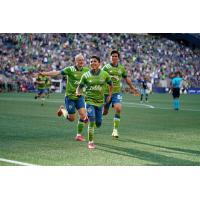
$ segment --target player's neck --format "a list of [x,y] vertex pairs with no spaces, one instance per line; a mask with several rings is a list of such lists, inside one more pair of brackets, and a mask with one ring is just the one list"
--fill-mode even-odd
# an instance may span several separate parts
[[96,68],[98,69],[91,69],[91,73],[94,75],[98,75],[100,71],[100,69]]
[[75,67],[77,71],[81,71],[83,67],[81,66],[76,66],[75,64]]
[[118,62],[116,63],[112,63],[110,64],[114,67],[118,67]]

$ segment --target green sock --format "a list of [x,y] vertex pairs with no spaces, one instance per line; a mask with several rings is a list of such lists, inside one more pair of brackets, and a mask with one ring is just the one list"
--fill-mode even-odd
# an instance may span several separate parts
[[114,119],[114,129],[118,129],[120,122],[120,114],[118,113],[116,113]]
[[89,122],[88,129],[88,139],[89,141],[93,141],[94,135],[94,130],[95,122]]
[[82,134],[85,123],[79,120],[77,126],[77,134]]

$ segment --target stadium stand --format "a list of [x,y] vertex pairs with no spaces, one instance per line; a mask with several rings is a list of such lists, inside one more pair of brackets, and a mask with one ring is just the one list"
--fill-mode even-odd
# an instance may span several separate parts
[[44,33],[24,34],[14,34],[0,33],[0,91],[11,91],[15,90],[20,91],[30,91],[34,90],[34,82],[32,74],[41,70],[49,71],[50,70],[59,70],[67,66],[74,64],[74,56],[80,52],[85,56],[88,64],[89,56],[96,54],[101,57],[103,64],[109,61],[109,55],[112,49],[118,49],[121,53],[121,58],[122,62],[127,68],[129,77],[136,83],[143,76],[147,74],[151,77],[151,81],[154,86],[162,86],[162,81],[168,79],[168,74],[177,70],[180,70],[185,76],[185,85],[188,87],[200,87],[200,50],[197,48],[194,49],[185,45],[171,40],[160,35],[140,34],[135,34],[125,33],[121,34],[111,33],[100,34],[96,33],[84,34],[79,33],[75,34],[69,33],[71,34],[63,33],[59,34],[55,33],[49,34]]

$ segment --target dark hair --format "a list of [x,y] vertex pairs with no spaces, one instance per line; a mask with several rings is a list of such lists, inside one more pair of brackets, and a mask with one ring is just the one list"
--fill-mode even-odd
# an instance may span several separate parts
[[91,56],[90,59],[97,59],[100,64],[100,57],[96,56]]
[[180,75],[178,76],[182,76],[182,75],[180,71],[176,71],[175,74],[176,76]]
[[112,50],[110,55],[112,56],[114,54],[118,54],[118,57],[120,57],[120,54],[117,50],[113,50],[113,52]]

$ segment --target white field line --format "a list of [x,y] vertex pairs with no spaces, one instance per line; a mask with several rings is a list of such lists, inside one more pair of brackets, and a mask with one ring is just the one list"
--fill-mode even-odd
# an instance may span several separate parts
[[155,107],[149,104],[136,103],[132,102],[124,102],[121,104],[130,105],[136,105],[138,107],[139,106],[151,108],[155,108]]
[[[148,104],[142,103],[144,104],[139,103],[129,102],[122,102],[122,104],[126,107],[145,108],[144,107],[153,109],[154,107],[154,109],[169,110],[174,110],[170,107],[159,107]],[[38,100],[32,99],[23,99],[25,98],[17,99],[9,98],[5,97],[7,98],[1,98],[0,96],[0,100],[17,101],[22,101],[35,102]],[[46,102],[55,103],[60,103],[64,105],[64,97],[63,100],[56,99],[54,100],[46,100]],[[200,110],[198,109],[182,108],[181,107],[181,111],[185,111],[200,112]]]
[[16,161],[17,160],[10,160],[2,158],[0,158],[1,163],[2,162],[11,163],[23,166],[39,166],[37,165],[28,163]]

